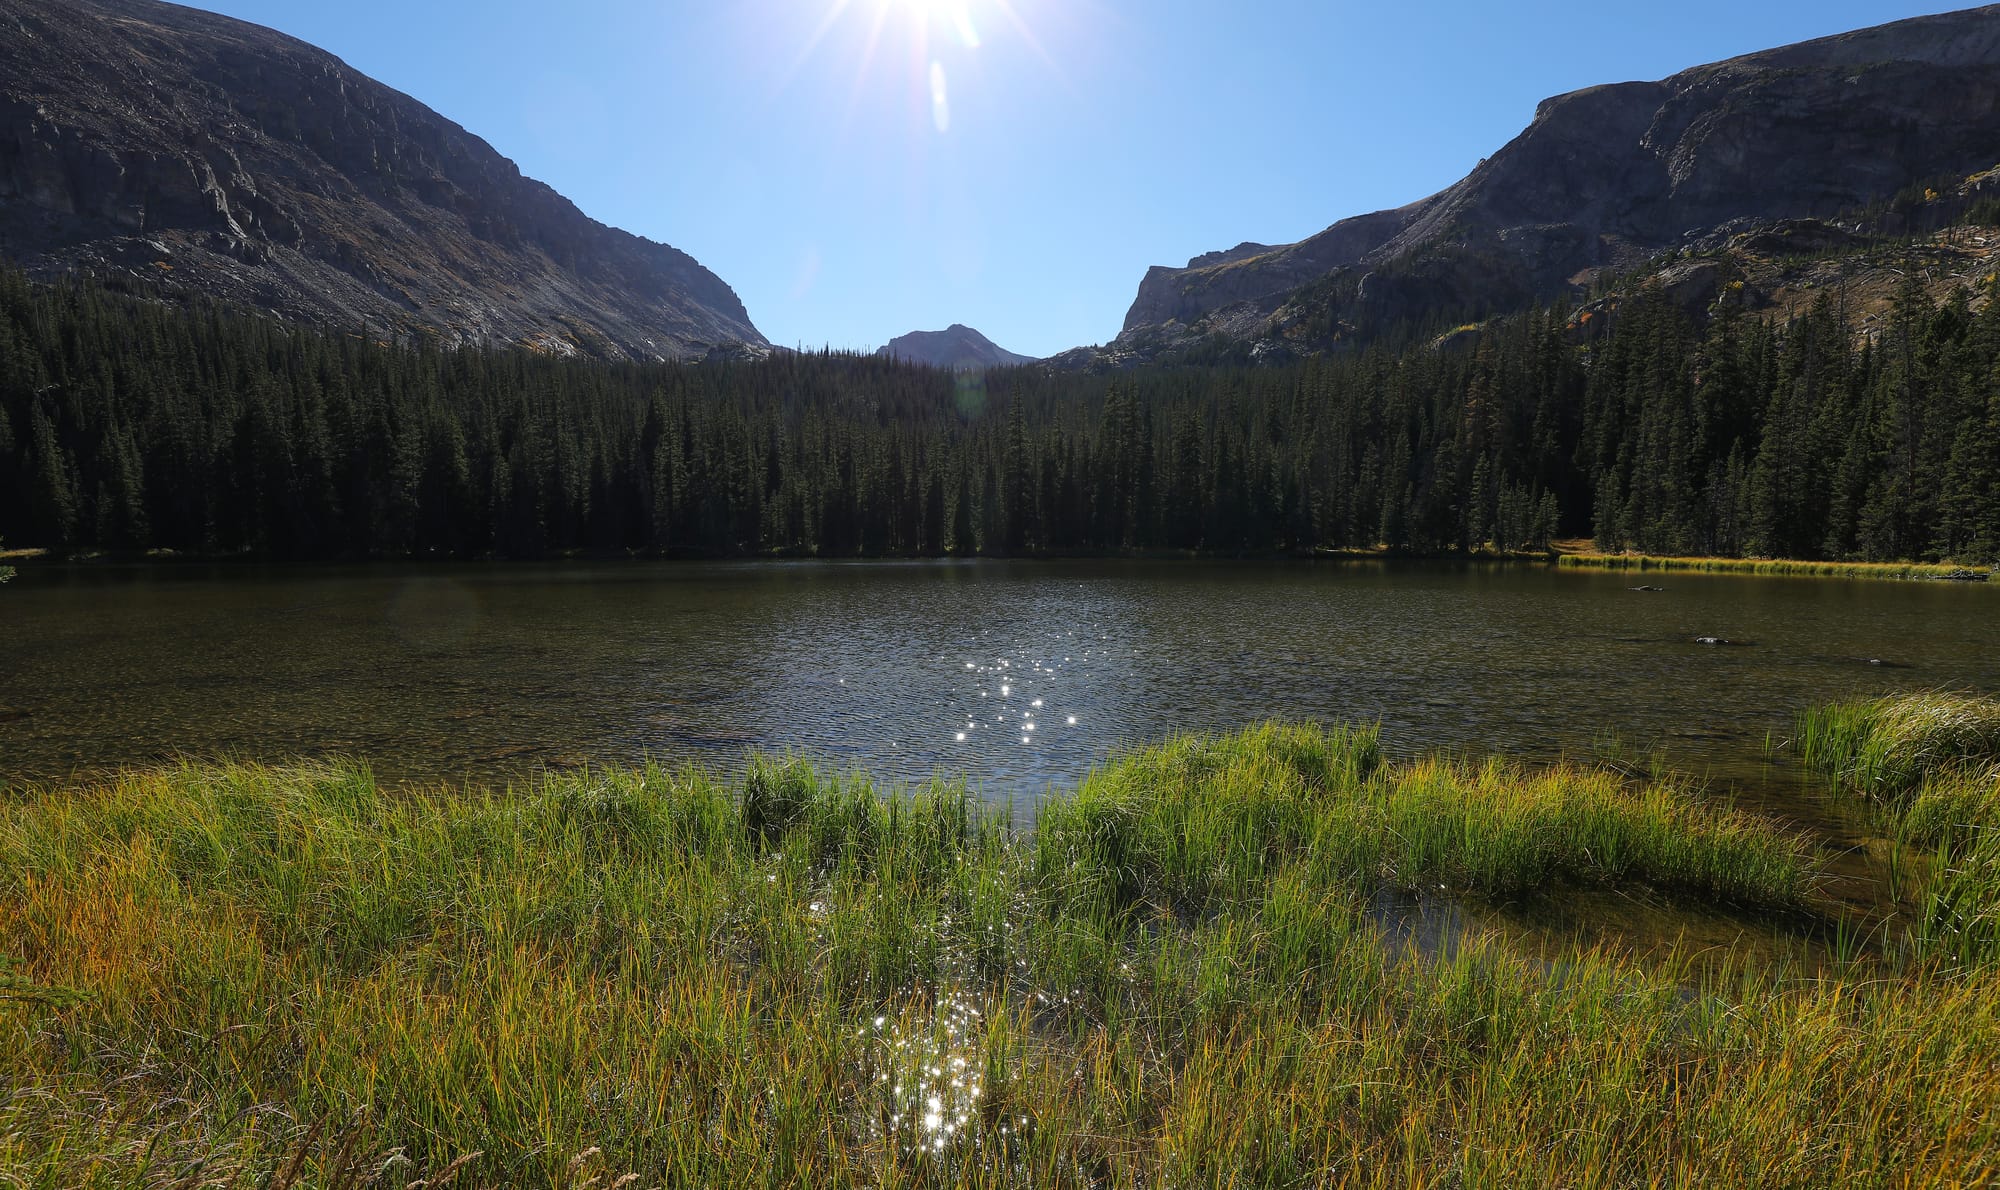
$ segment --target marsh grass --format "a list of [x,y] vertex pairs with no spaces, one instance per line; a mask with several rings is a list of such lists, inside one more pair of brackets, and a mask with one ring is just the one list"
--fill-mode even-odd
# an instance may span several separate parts
[[1504,891],[1567,882],[1771,908],[1810,904],[1815,876],[1796,839],[1667,784],[1635,788],[1602,773],[1435,760],[1386,765],[1374,733],[1271,725],[1227,738],[1180,739],[1110,762],[1020,833],[948,782],[888,791],[793,760],[759,759],[734,783],[694,769],[570,773],[513,791],[386,792],[358,765],[183,767],[84,786],[15,791],[0,812],[0,1179],[21,1185],[1073,1186],[1973,1182],[1999,1160],[2000,997],[1993,979],[1917,971],[1839,981],[1583,952],[1551,965],[1479,935],[1432,961],[1383,945],[1366,900],[1379,887]]
[[1827,776],[1836,787],[1870,799],[1899,850],[1900,894],[1915,904],[1917,941],[1925,951],[1960,964],[2000,967],[2000,700],[1947,692],[1931,692],[1817,706],[1799,715],[1794,744],[1803,763]]
[[1972,695],[1938,691],[1816,706],[1798,715],[1794,745],[1802,762],[1845,787],[1885,800],[1912,794],[1930,775],[1969,768],[1977,771],[2000,763],[2000,701]]
[[1097,898],[1119,910],[1140,902],[1193,918],[1263,888],[1278,865],[1304,864],[1318,883],[1347,889],[1382,885],[1508,895],[1564,882],[1646,886],[1701,902],[1796,910],[1811,902],[1812,874],[1800,842],[1759,819],[1703,803],[1690,787],[1664,780],[1633,788],[1612,773],[1569,765],[1533,769],[1509,763],[1426,759],[1384,770],[1376,732],[1267,725],[1223,741],[1188,737],[1136,754],[1095,775],[1071,798],[1050,803],[1034,835],[1038,884],[1064,894],[1063,908]]
[[1827,577],[1867,579],[1943,579],[1968,569],[1956,564],[1851,562],[1709,557],[1686,557],[1581,552],[1556,555],[1558,567],[1582,569],[1755,574],[1765,576]]
[[1925,911],[1920,926],[1923,943],[1929,950],[1956,963],[2000,969],[2000,767],[1983,771],[1962,767],[1932,775],[1898,813],[1896,829],[1906,845],[1929,850],[1921,891]]

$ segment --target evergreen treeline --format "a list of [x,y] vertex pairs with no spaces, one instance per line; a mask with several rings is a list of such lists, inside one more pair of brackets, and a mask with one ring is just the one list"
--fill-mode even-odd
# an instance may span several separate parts
[[1655,552],[1829,558],[1992,558],[2000,544],[2000,300],[1975,315],[1966,294],[1935,308],[1912,279],[1869,343],[1858,345],[1831,298],[1782,325],[1725,308],[1704,327],[1657,296],[1629,300],[1595,341],[1578,346],[1560,307],[1498,323],[1469,350],[1377,350],[1272,369],[1175,369],[1086,378],[1015,368],[976,379],[861,356],[784,354],[759,363],[620,365],[501,351],[445,352],[317,333],[216,307],[179,308],[81,281],[46,287],[0,272],[0,539],[57,549],[154,547],[292,558],[424,554],[538,556],[567,550],[718,555],[784,551],[844,555],[1192,549],[1229,553],[1384,545],[1422,551],[1533,547],[1564,534]]

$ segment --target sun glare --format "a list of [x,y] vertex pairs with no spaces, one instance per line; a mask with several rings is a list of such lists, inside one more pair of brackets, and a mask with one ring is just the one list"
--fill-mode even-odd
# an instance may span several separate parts
[[954,38],[968,49],[979,48],[980,37],[973,13],[973,0],[874,0],[878,8],[901,11],[905,19],[915,22],[921,32],[929,36]]
[[[948,134],[952,127],[952,89],[970,54],[982,49],[982,24],[991,20],[1031,47],[1045,61],[1049,59],[1019,12],[1020,0],[821,0],[818,19],[788,77],[824,50],[828,38],[843,27],[855,32],[853,37],[834,37],[835,42],[847,41],[856,54],[854,88],[848,107],[851,116],[857,96],[888,67],[892,73],[910,70],[904,77],[927,102],[931,122],[939,135]],[[908,47],[907,58],[891,47]],[[906,67],[893,66],[898,59],[908,63]]]

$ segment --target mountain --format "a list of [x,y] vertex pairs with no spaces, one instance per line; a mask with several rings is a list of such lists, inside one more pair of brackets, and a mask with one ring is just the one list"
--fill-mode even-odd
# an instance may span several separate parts
[[1849,233],[1861,231],[1861,215],[1900,197],[1963,203],[1998,189],[1990,172],[2000,160],[2000,5],[1905,21],[1695,68],[1666,79],[1595,87],[1546,100],[1526,130],[1448,190],[1406,206],[1347,219],[1300,243],[1273,246],[1251,243],[1148,272],[1113,344],[1057,356],[1059,365],[1115,366],[1183,356],[1216,346],[1266,360],[1323,352],[1396,328],[1467,321],[1566,296],[1582,301],[1601,283],[1703,242],[1763,231],[1784,220],[1839,221]]
[[455,123],[309,45],[253,24],[153,0],[9,0],[0,10],[0,253],[44,276],[73,270],[142,277],[169,291],[209,296],[329,328],[434,338],[444,344],[516,344],[561,355],[654,359],[767,346],[732,289],[684,252],[599,224]]
[[1008,366],[1034,362],[1034,358],[1007,351],[997,346],[978,331],[960,324],[954,324],[945,330],[932,332],[915,332],[896,338],[875,353],[879,356],[938,367],[964,370]]

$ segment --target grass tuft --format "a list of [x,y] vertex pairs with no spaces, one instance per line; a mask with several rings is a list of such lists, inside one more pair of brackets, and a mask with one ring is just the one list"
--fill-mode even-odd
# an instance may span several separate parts
[[1838,788],[1871,798],[1897,847],[1910,858],[1904,894],[1917,905],[1917,942],[1925,952],[1956,964],[2000,969],[2000,700],[1950,693],[1927,693],[1813,707],[1799,717],[1795,745],[1803,762],[1829,776]]
[[1946,692],[1931,692],[1812,707],[1798,717],[1795,745],[1802,762],[1850,788],[1884,799],[1909,794],[1930,775],[1949,769],[1980,768],[2000,764],[2000,700]]

